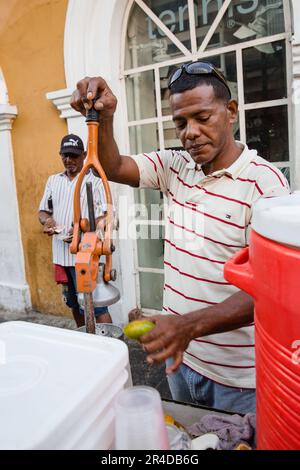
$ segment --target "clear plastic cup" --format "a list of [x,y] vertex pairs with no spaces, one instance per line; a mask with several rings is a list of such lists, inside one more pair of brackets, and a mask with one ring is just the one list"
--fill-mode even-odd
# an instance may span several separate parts
[[154,388],[146,386],[134,386],[120,392],[115,401],[115,450],[169,450],[169,445],[168,436],[164,418],[161,399],[159,393]]

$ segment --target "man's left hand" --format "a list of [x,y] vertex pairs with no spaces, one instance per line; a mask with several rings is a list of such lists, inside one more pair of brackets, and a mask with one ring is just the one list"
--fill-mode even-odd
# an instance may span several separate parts
[[142,336],[140,340],[144,347],[144,350],[148,353],[147,362],[151,364],[157,362],[161,362],[171,357],[173,358],[173,364],[166,369],[166,373],[169,374],[176,371],[182,362],[183,354],[187,347],[191,339],[191,331],[186,317],[176,317],[171,315],[148,317],[146,318],[156,324],[155,328],[150,332]]

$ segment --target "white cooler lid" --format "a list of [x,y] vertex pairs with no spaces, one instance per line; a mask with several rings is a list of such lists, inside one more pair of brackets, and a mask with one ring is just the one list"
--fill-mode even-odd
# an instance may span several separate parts
[[[128,364],[128,349],[124,342],[110,338],[25,322],[7,322],[0,325],[0,449],[24,449],[47,448],[47,441],[53,441],[54,436],[60,439],[72,430],[72,426],[76,424],[80,426],[80,418],[97,396],[110,394],[110,388],[116,379]],[[99,413],[99,409],[94,412]]]
[[261,235],[274,241],[296,247],[300,247],[300,192],[296,192],[288,196],[263,199],[264,198],[258,200],[253,209],[252,228]]

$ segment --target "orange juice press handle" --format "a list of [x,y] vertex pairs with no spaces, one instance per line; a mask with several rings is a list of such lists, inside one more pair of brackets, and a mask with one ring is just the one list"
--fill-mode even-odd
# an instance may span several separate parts
[[[102,254],[106,256],[104,271],[104,281],[108,282],[114,278],[114,271],[112,271],[112,253],[114,249],[112,242],[113,222],[113,210],[111,193],[108,181],[105,173],[98,159],[98,142],[99,120],[99,112],[93,108],[87,111],[86,120],[88,128],[87,155],[84,165],[78,177],[74,193],[73,238],[70,248],[71,254],[77,254],[76,261],[76,265],[80,258],[80,252],[89,253],[90,259],[93,260],[93,286],[87,287],[78,286],[78,291],[85,292],[90,292],[95,288],[98,269],[99,258]],[[104,235],[101,241],[96,234],[101,231],[101,225],[99,222],[96,228],[96,232],[90,232],[90,225],[86,219],[82,219],[81,214],[80,195],[82,183],[85,175],[91,168],[95,169],[102,180],[106,198],[107,212],[105,220]],[[80,244],[80,238],[81,232],[86,232],[82,241]],[[78,278],[78,285],[83,283]]]

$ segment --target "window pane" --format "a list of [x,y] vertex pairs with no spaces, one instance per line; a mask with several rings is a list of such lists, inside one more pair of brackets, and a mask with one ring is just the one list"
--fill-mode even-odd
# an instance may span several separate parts
[[[189,23],[188,4],[187,0],[143,0],[151,9],[155,14],[185,46],[189,51],[191,48]],[[165,35],[150,19],[149,24],[149,35],[155,40],[159,38],[165,38]],[[172,47],[169,45],[169,53],[172,53]],[[174,52],[177,53],[175,48]]]
[[220,0],[206,1],[198,0],[194,1],[195,9],[195,16],[196,28],[197,42],[198,48],[200,47],[213,22],[224,2],[224,0]]
[[237,122],[236,124],[235,122],[234,132],[234,136],[235,140],[241,141],[240,140],[240,135],[239,122]]
[[136,126],[129,127],[130,148],[131,154],[136,154],[144,152],[150,152],[159,149],[159,144],[157,124],[153,123],[154,124],[148,124]]
[[140,284],[140,288],[141,308],[149,308],[158,310],[162,310],[163,300],[163,288],[164,278],[163,274],[153,273],[148,273],[140,272],[139,275]]
[[126,78],[126,89],[128,108],[128,117],[129,121],[139,120],[154,117],[156,117],[156,101],[155,94],[154,71],[148,71],[142,73],[134,74]]
[[164,133],[164,145],[165,149],[175,149],[182,148],[181,140],[176,137],[175,126],[173,121],[168,121],[163,123]]
[[139,267],[156,268],[163,269],[164,265],[163,263],[164,255],[164,245],[163,226],[159,225],[137,225],[137,233],[140,238],[137,239],[138,257],[138,263]]
[[[230,5],[224,16],[211,39],[208,48],[221,47],[272,35],[284,32],[284,21],[283,4],[282,0],[265,0],[241,2],[241,0],[232,0]],[[214,7],[219,9],[221,5],[220,1],[215,0],[211,3],[217,5]]]
[[[284,40],[253,48],[248,48],[243,51],[243,65],[244,77],[245,103],[256,102],[279,99],[287,97],[286,70],[286,64],[285,45]],[[269,53],[259,50],[263,47],[270,48]]]
[[[181,51],[175,46],[144,12],[136,3],[134,3],[128,24],[126,41],[125,56],[125,69],[134,68],[142,66],[165,61],[183,55]],[[179,31],[181,35],[189,36],[186,30],[187,24],[186,18],[187,14],[185,8],[186,1],[181,2],[178,7],[178,1],[171,2],[165,7],[166,3],[161,1],[160,2],[154,1],[155,6],[150,9],[160,11],[160,15],[161,19],[169,29],[175,33]],[[185,45],[189,43],[189,39],[185,41]],[[179,6],[181,12],[179,17]],[[150,6],[149,0],[147,4]]]
[[137,207],[136,217],[145,220],[163,220],[163,204],[164,202],[163,197],[163,193],[157,190],[149,189],[134,189],[135,200],[136,204],[141,205],[141,207]]
[[246,111],[246,123],[247,143],[249,147],[257,150],[259,155],[271,162],[282,161],[289,161],[288,126],[288,117],[287,106],[277,106],[273,107]]
[[286,178],[289,183],[290,184],[291,184],[290,177],[290,168],[288,167],[284,167],[286,168],[280,168],[281,171]]
[[169,77],[172,73],[177,67],[176,65],[172,65],[174,66],[160,68],[159,72],[160,74],[161,99],[162,115],[166,116],[167,115],[172,115],[169,100],[169,96],[170,96],[168,87]]

